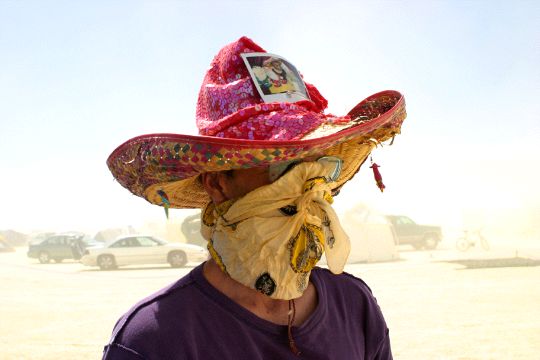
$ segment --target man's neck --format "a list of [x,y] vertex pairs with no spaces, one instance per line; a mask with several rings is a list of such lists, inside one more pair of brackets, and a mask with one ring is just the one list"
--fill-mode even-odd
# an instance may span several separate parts
[[[253,289],[247,287],[231,278],[219,268],[219,266],[211,259],[204,264],[203,272],[205,277],[211,285],[235,302],[257,316],[273,323],[286,326],[288,322],[289,302],[286,300],[273,299]],[[315,309],[317,305],[317,295],[316,290],[311,281],[301,297],[295,300],[296,310],[295,320],[293,325],[298,326],[302,324],[311,314]]]

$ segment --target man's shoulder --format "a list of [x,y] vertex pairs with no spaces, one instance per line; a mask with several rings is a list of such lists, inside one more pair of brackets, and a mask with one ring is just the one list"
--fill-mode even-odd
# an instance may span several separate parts
[[377,301],[371,289],[364,280],[356,276],[346,272],[335,274],[325,268],[317,268],[313,268],[311,280],[319,287],[320,296],[323,295],[331,298],[338,296],[349,301],[357,303],[364,303],[365,306],[370,306],[376,305]]
[[337,287],[351,287],[351,286],[355,289],[367,292],[370,294],[372,293],[371,289],[365,281],[358,277],[345,271],[339,274],[332,273],[329,269],[325,268],[315,267],[311,273],[326,284],[331,284]]
[[151,334],[161,326],[163,322],[171,318],[173,314],[179,315],[190,312],[192,307],[197,305],[197,301],[193,300],[200,294],[195,285],[196,282],[194,274],[201,270],[199,266],[189,273],[175,282],[143,299],[133,306],[116,322],[110,342],[115,342],[120,338],[140,338]]
[[388,339],[388,329],[384,317],[376,299],[372,292],[371,288],[360,278],[346,272],[339,274],[334,274],[327,269],[317,268],[312,272],[313,275],[312,280],[318,288],[318,293],[321,299],[325,302],[327,309],[336,319],[344,314],[349,324],[357,324],[356,329],[360,332],[364,332],[366,328],[370,330],[364,333],[366,347],[370,348],[369,353],[378,353],[382,354],[390,351]]

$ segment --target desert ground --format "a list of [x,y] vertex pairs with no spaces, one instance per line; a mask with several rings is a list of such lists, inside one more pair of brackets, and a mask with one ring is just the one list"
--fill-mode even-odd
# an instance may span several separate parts
[[[394,359],[539,359],[540,348],[540,267],[537,262],[527,263],[534,266],[517,266],[512,262],[484,261],[499,258],[511,259],[515,257],[540,260],[540,248],[520,250],[517,255],[513,248],[494,247],[488,252],[477,248],[459,254],[452,246],[441,244],[440,249],[429,251],[415,251],[405,247],[400,250],[400,260],[391,262],[347,265],[347,271],[365,280],[371,287],[385,315],[390,330]],[[20,246],[15,253],[0,253],[0,359],[99,359],[117,318],[138,300],[183,276],[196,264],[180,269],[163,266],[128,267],[112,271],[102,271],[67,260],[62,263],[40,264],[34,259],[26,258],[26,248]],[[484,260],[480,268],[468,268],[457,260]]]

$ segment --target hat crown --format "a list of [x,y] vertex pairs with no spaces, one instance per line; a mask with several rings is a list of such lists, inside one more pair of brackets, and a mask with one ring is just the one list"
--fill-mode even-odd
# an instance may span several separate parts
[[262,99],[257,95],[247,69],[244,64],[240,54],[246,52],[264,52],[264,50],[247,38],[243,37],[237,41],[222,48],[213,60],[206,74],[199,93],[196,112],[197,126],[201,135],[209,135],[213,136],[224,127],[223,120],[226,116],[233,114],[240,109],[262,103]]
[[242,53],[267,52],[247,37],[243,37],[238,40],[222,48],[214,58],[205,76],[199,94],[196,111],[196,120],[200,135],[244,139],[271,140],[287,140],[298,139],[321,124],[323,118],[319,115],[327,107],[327,102],[313,85],[305,84],[311,100],[306,100],[295,103],[272,103],[266,104],[257,91],[247,68],[241,56]]

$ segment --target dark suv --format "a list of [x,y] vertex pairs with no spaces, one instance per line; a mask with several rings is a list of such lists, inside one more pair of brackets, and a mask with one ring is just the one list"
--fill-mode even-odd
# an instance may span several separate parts
[[65,259],[72,259],[79,260],[82,256],[87,246],[91,245],[84,234],[70,234],[58,234],[50,236],[40,241],[34,243],[30,243],[27,254],[31,258],[37,258],[42,263],[49,263],[51,259],[58,263]]
[[422,225],[416,224],[413,220],[406,216],[396,215],[387,215],[388,220],[393,224],[396,233],[399,240],[400,245],[408,244],[412,246],[416,249],[435,249],[440,241],[442,240],[442,232],[440,226]]

